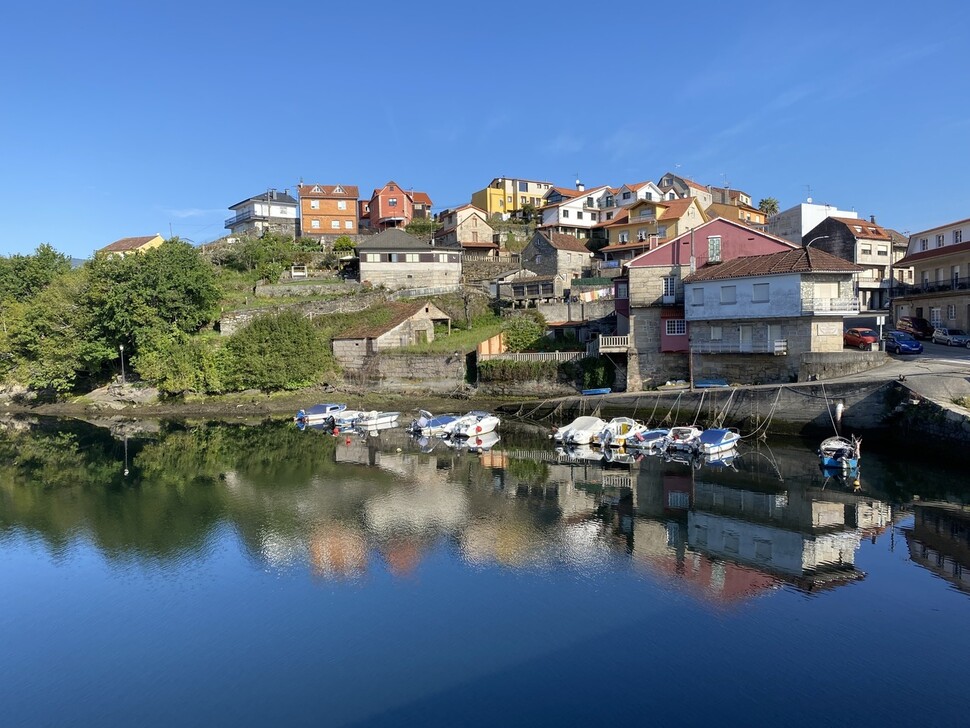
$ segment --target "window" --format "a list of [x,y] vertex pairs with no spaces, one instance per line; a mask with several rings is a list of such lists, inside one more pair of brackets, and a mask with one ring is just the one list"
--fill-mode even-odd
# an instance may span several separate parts
[[861,246],[861,254],[864,255],[871,255],[872,253],[872,249],[871,245],[865,245]]
[[698,286],[691,289],[692,300],[691,301],[692,305],[696,306],[699,305],[703,305],[704,299],[703,292],[703,288]]
[[721,236],[708,236],[708,262],[721,262]]
[[388,205],[391,207],[396,207],[398,202],[397,198],[389,198],[388,201]]
[[962,229],[957,229],[953,231],[953,244],[957,244],[962,242]]
[[629,296],[629,292],[628,283],[625,282],[621,283],[617,283],[616,286],[616,295],[615,293],[617,299],[627,299]]
[[928,285],[929,281],[929,275],[928,271],[922,271],[921,274],[921,278],[922,284],[924,288]]
[[338,220],[332,220],[331,223],[331,228],[334,229],[339,229],[340,227],[340,221]]
[[657,234],[661,239],[666,238],[666,233],[667,229],[666,226],[658,226]]
[[764,561],[770,561],[772,558],[772,544],[770,540],[756,538],[754,542],[755,548],[755,555],[756,559]]
[[313,200],[310,200],[310,209],[316,210],[319,209],[320,205],[320,201],[315,199],[311,199]]
[[710,339],[713,341],[722,341],[722,326],[711,326],[710,333]]
[[642,218],[648,218],[653,219],[653,210],[644,208],[640,210],[639,217]]
[[959,285],[960,272],[960,265],[955,265],[951,267],[951,279],[952,285],[955,289]]
[[945,243],[944,242],[944,235],[939,233],[936,237],[936,247],[943,247]]
[[316,219],[312,219],[314,220],[311,220],[311,228],[315,229],[319,229],[320,225],[320,221]]
[[720,303],[725,304],[736,304],[736,286],[732,285],[726,285],[720,287]]
[[345,220],[344,225],[345,229],[352,230],[353,228],[353,221],[349,220]]
[[919,242],[919,247],[920,251],[926,251],[928,248],[928,239],[926,238],[921,238]]
[[340,210],[345,210],[347,209],[347,205],[346,200],[338,200],[337,203],[337,209]]
[[682,319],[666,319],[666,334],[669,336],[679,336],[686,335],[686,320]]
[[569,210],[567,209],[563,209],[562,212],[562,217],[564,218],[568,218],[569,216]]
[[618,238],[618,243],[627,243],[629,240],[629,231],[624,231],[619,233]]
[[448,263],[448,254],[444,253],[438,255],[438,262],[443,263]]
[[652,192],[646,192],[643,199],[647,200],[648,201],[652,201],[653,197]]
[[956,306],[953,304],[949,304],[947,307],[947,321],[955,321],[956,317]]
[[405,262],[411,263],[415,263],[419,262],[419,254],[415,253],[409,253],[405,255]]
[[888,248],[885,246],[878,246],[877,249],[877,255],[880,256],[888,256]]
[[611,220],[613,217],[613,212],[607,212],[606,215],[606,220]]
[[507,198],[507,202],[508,204],[512,204],[513,200],[513,198],[512,196],[508,196]]
[[628,190],[622,194],[622,198],[623,200],[627,200],[631,198],[631,194]]
[[528,183],[526,182],[520,181],[518,184],[518,191],[521,192],[528,192]]
[[665,276],[663,279],[663,297],[673,297],[675,294],[677,276]]
[[752,302],[755,303],[769,302],[769,283],[759,283],[752,286]]
[[739,536],[737,533],[729,532],[724,532],[724,551],[728,553],[732,553],[736,554],[739,553]]
[[935,327],[941,327],[942,323],[942,315],[941,307],[931,307],[929,320],[931,324]]
[[577,211],[577,219],[584,219],[584,213],[581,211]]

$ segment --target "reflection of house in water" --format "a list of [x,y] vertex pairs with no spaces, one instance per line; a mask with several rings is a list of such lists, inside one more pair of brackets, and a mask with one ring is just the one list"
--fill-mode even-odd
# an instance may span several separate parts
[[796,487],[784,491],[782,481],[744,484],[745,474],[732,472],[692,471],[685,467],[668,464],[653,466],[640,472],[638,514],[653,519],[636,521],[634,558],[654,571],[682,579],[682,586],[716,601],[728,603],[756,595],[784,581],[807,591],[853,581],[864,576],[854,567],[855,554],[864,536],[876,535],[892,522],[888,504],[864,496]]
[[914,503],[914,523],[912,528],[904,530],[911,560],[950,582],[962,591],[970,592],[970,506],[939,502]]

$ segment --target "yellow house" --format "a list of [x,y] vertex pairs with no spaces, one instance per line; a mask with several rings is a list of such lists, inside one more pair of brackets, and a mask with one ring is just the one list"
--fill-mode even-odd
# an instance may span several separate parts
[[159,233],[153,236],[131,237],[120,239],[97,251],[111,255],[119,255],[124,256],[133,253],[140,252],[159,247],[165,241]]
[[612,221],[604,226],[609,245],[647,242],[652,238],[656,241],[670,239],[704,223],[706,218],[697,198],[689,197],[662,201],[640,200],[629,207],[625,214],[621,213]]
[[513,178],[496,178],[485,188],[472,194],[471,204],[486,212],[489,217],[497,214],[505,218],[521,210],[525,204],[530,204],[537,209],[543,205],[543,198],[553,187],[551,182],[529,180]]

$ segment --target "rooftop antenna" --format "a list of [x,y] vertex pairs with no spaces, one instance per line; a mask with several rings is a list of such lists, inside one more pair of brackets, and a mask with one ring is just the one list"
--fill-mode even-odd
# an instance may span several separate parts
[[811,189],[810,185],[806,184],[805,186],[806,190],[807,200],[808,203],[812,203]]

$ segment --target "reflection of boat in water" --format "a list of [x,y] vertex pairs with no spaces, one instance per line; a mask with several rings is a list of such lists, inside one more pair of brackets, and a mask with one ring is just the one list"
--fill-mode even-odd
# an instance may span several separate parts
[[435,436],[442,435],[447,427],[457,419],[459,415],[453,414],[432,415],[429,411],[420,410],[418,418],[412,421],[409,426],[409,431],[415,434],[419,434],[425,436]]
[[714,428],[705,430],[701,433],[698,439],[697,445],[699,452],[705,455],[714,455],[720,453],[725,453],[735,448],[740,439],[740,432],[735,428]]
[[594,449],[588,445],[583,445],[560,447],[556,447],[556,453],[569,459],[569,460],[597,462],[602,461],[604,456],[600,450]]
[[493,431],[483,434],[465,438],[450,438],[442,441],[448,446],[456,450],[466,450],[469,452],[486,452],[499,442],[501,436],[497,433]]

